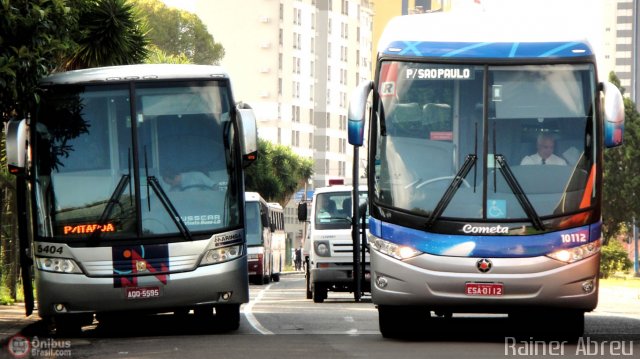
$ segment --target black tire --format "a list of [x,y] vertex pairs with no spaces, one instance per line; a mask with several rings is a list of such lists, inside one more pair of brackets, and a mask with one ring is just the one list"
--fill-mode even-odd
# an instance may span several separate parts
[[279,282],[280,280],[280,273],[275,273],[277,274],[272,274],[272,281],[275,282]]
[[550,310],[510,313],[509,316],[515,326],[513,332],[524,338],[532,337],[536,339],[575,342],[584,335],[584,312],[580,310]]
[[314,303],[323,303],[324,301],[327,297],[327,288],[324,286],[320,284],[316,284],[314,285],[313,294],[313,299]]
[[93,321],[93,314],[68,314],[64,315],[57,315],[53,317],[53,321],[56,331],[56,336],[74,336],[78,335],[82,333],[82,327],[85,325],[90,325]]
[[306,279],[306,299],[311,299],[313,298],[313,294],[310,287],[310,278],[309,261],[307,257],[306,264],[306,271],[305,275]]
[[379,328],[384,338],[396,338],[400,339],[415,338],[423,333],[425,328],[429,328],[427,321],[430,316],[430,312],[424,308],[420,307],[402,306],[396,306],[378,305],[379,323]]
[[200,306],[196,306],[193,311],[194,311],[194,315],[199,319],[205,320],[209,320],[213,315],[213,306],[209,305],[202,305]]
[[224,305],[216,305],[216,320],[222,330],[229,331],[234,331],[239,329],[240,323],[240,304],[228,304]]
[[269,284],[271,280],[270,276],[269,274],[262,276],[262,284]]

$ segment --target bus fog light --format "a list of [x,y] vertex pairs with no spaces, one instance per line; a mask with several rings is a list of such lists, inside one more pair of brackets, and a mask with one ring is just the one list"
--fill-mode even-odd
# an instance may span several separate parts
[[212,249],[206,252],[200,265],[207,265],[219,263],[229,261],[238,258],[243,254],[242,245],[233,245],[235,246],[224,247],[220,248]]
[[383,288],[387,287],[388,283],[388,281],[385,277],[381,276],[380,276],[376,278],[376,283],[379,288]]
[[223,301],[228,301],[232,296],[232,292],[221,292],[219,296]]
[[54,310],[59,313],[66,313],[67,311],[67,310],[64,304],[58,303],[59,304],[54,304]]
[[42,257],[36,257],[36,264],[38,268],[43,271],[53,272],[60,273],[69,273],[78,274],[82,273],[80,268],[73,259],[68,259],[62,258]]
[[584,282],[583,281],[582,287],[583,291],[587,294],[592,293],[595,287],[595,285],[594,280],[589,280]]

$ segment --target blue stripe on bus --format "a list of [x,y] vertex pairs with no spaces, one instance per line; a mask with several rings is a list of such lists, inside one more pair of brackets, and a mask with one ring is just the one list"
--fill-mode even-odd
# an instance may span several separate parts
[[433,42],[411,41],[394,41],[381,51],[388,55],[399,55],[423,57],[471,58],[532,58],[577,57],[594,55],[589,43],[581,42],[482,42]]
[[[374,236],[399,245],[406,245],[414,248],[422,252],[437,255],[477,257],[496,257],[509,258],[541,256],[560,249],[579,246],[599,239],[601,235],[601,221],[590,225],[555,232],[532,235],[457,235],[433,233],[404,227],[380,221],[371,217],[369,224],[370,233]],[[580,234],[586,235],[585,242],[579,242]]]

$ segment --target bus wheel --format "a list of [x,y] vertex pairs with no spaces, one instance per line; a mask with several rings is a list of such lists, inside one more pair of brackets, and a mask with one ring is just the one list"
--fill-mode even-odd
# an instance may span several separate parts
[[240,325],[240,304],[228,304],[224,305],[216,305],[216,318],[219,325],[221,329],[228,331],[233,331],[238,329]]
[[57,315],[53,317],[53,321],[56,329],[56,335],[61,336],[71,336],[81,334],[83,325],[90,325],[93,321],[93,314],[67,314],[65,315]]
[[410,338],[418,336],[427,327],[426,322],[430,316],[430,311],[420,307],[398,306],[378,305],[379,323],[379,328],[384,338]]
[[572,342],[576,342],[584,333],[584,312],[580,310],[567,310],[550,310],[527,312],[518,312],[509,314],[509,319],[515,321],[516,328],[515,332],[524,337],[532,337],[547,340],[556,340]]
[[313,294],[313,299],[314,303],[323,303],[323,302],[327,297],[327,288],[324,286],[320,284],[316,284],[314,285]]
[[197,306],[193,309],[194,313],[195,316],[199,319],[210,319],[213,315],[213,306],[209,305],[200,305],[202,306]]

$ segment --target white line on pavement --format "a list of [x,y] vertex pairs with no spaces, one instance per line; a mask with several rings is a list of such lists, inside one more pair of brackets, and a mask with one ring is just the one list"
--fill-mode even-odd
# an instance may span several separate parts
[[266,291],[270,290],[271,284],[265,288],[260,291],[254,300],[249,302],[248,304],[244,306],[244,313],[247,320],[253,328],[259,332],[264,335],[274,335],[274,333],[263,327],[253,314],[252,311],[253,306],[261,300]]

